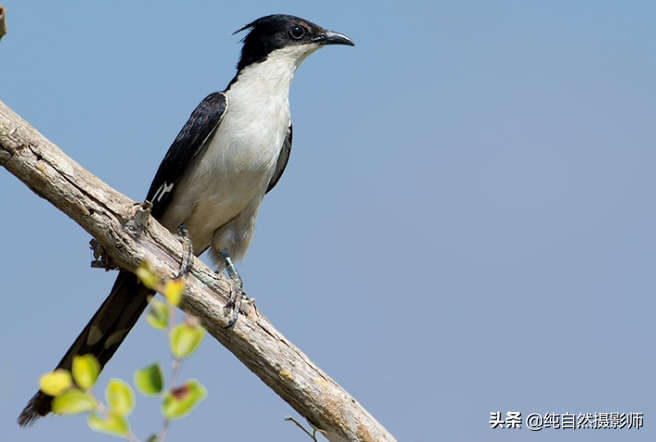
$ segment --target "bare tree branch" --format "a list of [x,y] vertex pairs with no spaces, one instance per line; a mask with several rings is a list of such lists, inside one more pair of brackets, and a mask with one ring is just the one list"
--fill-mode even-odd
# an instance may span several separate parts
[[[0,101],[0,164],[22,181],[38,195],[46,199],[76,222],[94,237],[116,265],[132,272],[146,259],[160,276],[172,278],[176,273],[182,258],[181,242],[153,219],[148,216],[143,231],[135,226],[134,219],[139,219],[142,206],[114,190],[72,160]],[[361,405],[287,340],[260,314],[254,308],[246,309],[233,328],[224,329],[228,318],[224,313],[224,306],[229,297],[229,282],[196,259],[187,281],[182,309],[200,318],[207,331],[227,348],[264,382],[316,428],[325,431],[324,436],[332,442],[360,441],[365,442],[391,442],[395,440]]]
[[7,32],[6,19],[6,10],[1,4],[0,6],[0,41]]

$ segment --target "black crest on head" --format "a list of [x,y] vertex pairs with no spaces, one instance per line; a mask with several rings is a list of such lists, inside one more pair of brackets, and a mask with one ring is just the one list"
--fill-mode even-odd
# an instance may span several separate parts
[[243,40],[243,49],[236,69],[240,70],[251,64],[264,61],[272,51],[288,46],[309,43],[317,40],[324,31],[321,27],[301,18],[289,15],[276,14],[260,18],[245,26],[234,33],[250,30]]

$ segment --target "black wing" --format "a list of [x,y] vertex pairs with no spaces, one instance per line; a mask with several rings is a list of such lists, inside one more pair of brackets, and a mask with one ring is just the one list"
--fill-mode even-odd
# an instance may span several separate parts
[[174,187],[191,161],[201,150],[207,141],[217,129],[227,109],[227,101],[225,95],[219,91],[209,95],[197,106],[169,149],[158,169],[147,195],[147,200],[153,203],[152,215],[155,219],[159,219],[167,206]]
[[275,171],[268,185],[266,192],[267,193],[273,189],[280,179],[288,163],[291,151],[292,144],[292,140],[293,132],[291,123],[288,129],[287,135],[277,161]]

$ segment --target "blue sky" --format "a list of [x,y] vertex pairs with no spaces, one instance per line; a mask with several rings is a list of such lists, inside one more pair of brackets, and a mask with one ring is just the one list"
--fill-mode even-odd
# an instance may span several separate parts
[[[197,103],[210,92],[224,89],[234,74],[241,38],[230,33],[258,17],[272,13],[291,13],[352,37],[357,47],[328,47],[311,56],[297,72],[290,96],[295,146],[283,179],[263,203],[250,253],[239,267],[247,292],[276,327],[349,392],[400,441],[654,440],[655,380],[656,207],[652,202],[656,179],[656,46],[653,2],[570,1],[364,2],[239,1],[225,2],[0,0],[8,11],[9,34],[0,42],[0,99],[91,172],[136,201],[143,198],[161,158]],[[4,304],[0,328],[0,433],[6,441],[112,440],[87,428],[83,418],[50,418],[22,431],[14,423],[42,373],[52,369],[108,293],[115,275],[90,268],[89,235],[5,171],[0,169],[0,225],[4,233],[0,257]],[[169,440],[306,441],[306,436],[283,418],[296,413],[218,344],[209,338],[183,369],[181,378],[196,377],[209,389],[209,396],[190,417],[173,425]],[[529,413],[644,413],[644,427],[639,430],[491,430],[488,422],[495,411]],[[103,373],[102,384],[112,376],[130,380],[135,369],[156,360],[167,361],[166,341],[141,321]],[[134,430],[143,440],[161,424],[156,401],[140,398],[132,421]]]

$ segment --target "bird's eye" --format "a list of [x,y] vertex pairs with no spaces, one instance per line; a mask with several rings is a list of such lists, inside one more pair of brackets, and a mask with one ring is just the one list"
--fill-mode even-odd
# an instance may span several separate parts
[[299,26],[295,26],[291,28],[289,32],[292,38],[297,40],[301,38],[305,35],[305,30],[303,27]]

